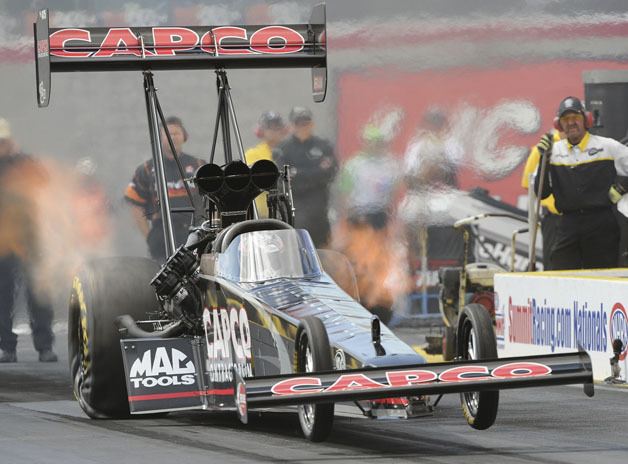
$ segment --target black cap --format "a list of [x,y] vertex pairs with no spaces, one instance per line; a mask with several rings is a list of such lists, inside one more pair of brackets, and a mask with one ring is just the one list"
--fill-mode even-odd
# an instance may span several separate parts
[[313,116],[312,112],[309,108],[297,106],[292,108],[290,112],[289,117],[290,121],[295,124],[302,122],[308,122],[312,120]]
[[570,96],[562,100],[558,108],[557,113],[558,118],[562,117],[565,113],[572,112],[579,113],[584,115],[585,111],[584,105],[582,104],[581,100],[576,97]]
[[281,128],[285,126],[283,119],[280,114],[274,111],[265,111],[260,117],[258,122],[260,127],[264,129]]

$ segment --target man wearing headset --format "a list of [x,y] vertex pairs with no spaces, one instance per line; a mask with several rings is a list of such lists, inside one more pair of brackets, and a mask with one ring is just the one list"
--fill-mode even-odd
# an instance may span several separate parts
[[[139,166],[136,170],[133,178],[126,188],[124,195],[126,201],[130,204],[133,217],[139,230],[146,239],[151,257],[156,260],[162,262],[166,260],[163,226],[156,187],[156,178],[153,160],[150,159]],[[161,146],[164,156],[164,167],[170,205],[171,209],[177,207],[189,207],[190,204],[184,184],[164,130],[162,126],[161,131]],[[183,144],[187,141],[188,135],[180,118],[173,116],[166,119],[166,125],[186,177],[192,177],[198,167],[206,162],[182,152]],[[190,214],[176,213],[172,215],[173,230],[177,246],[186,242],[191,221]],[[194,195],[197,189],[191,188]],[[198,206],[201,200],[196,200]]]
[[[628,191],[628,148],[616,140],[591,134],[588,129],[591,125],[591,117],[577,97],[567,97],[560,102],[555,121],[557,128],[565,133],[565,139],[553,142],[552,134],[545,134],[536,146],[543,157],[547,157],[547,174],[543,180],[542,199],[554,194],[556,207],[560,213],[557,234],[550,258],[552,269],[587,269],[615,267],[618,263],[619,243],[619,229],[613,205]],[[539,163],[536,184],[537,192],[540,180],[540,170],[543,163]]]

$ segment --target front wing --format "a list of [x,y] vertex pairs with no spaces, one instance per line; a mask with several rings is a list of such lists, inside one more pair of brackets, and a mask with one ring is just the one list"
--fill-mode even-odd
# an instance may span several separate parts
[[199,337],[162,339],[158,338],[121,340],[130,411],[134,414],[189,409],[236,409],[244,421],[250,408],[323,402],[336,402],[505,389],[568,384],[584,384],[585,394],[593,396],[593,378],[590,357],[583,351],[573,353],[446,363],[404,365],[336,371],[241,378],[246,371],[233,366],[220,382],[212,381],[212,366],[206,362],[206,353]]
[[584,384],[584,390],[587,396],[593,396],[593,379],[590,358],[585,351],[574,353],[446,363],[399,366],[262,377],[236,380],[236,401],[241,417],[248,408],[310,403],[351,401],[384,398],[508,389],[571,384]]

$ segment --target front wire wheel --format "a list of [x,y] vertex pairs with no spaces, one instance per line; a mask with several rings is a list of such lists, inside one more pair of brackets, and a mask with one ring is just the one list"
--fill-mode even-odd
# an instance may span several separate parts
[[[469,304],[464,309],[461,315],[458,330],[458,356],[464,360],[497,359],[496,340],[491,317],[485,307],[479,304]],[[482,430],[489,428],[495,421],[497,413],[499,400],[499,391],[485,391],[481,392],[465,392],[460,394],[463,413],[469,425],[475,429]]]
[[[301,322],[297,337],[296,349],[297,353],[297,372],[310,373],[333,370],[333,366],[329,341],[324,324],[317,317],[306,317]],[[325,440],[330,433],[333,425],[334,411],[334,403],[318,403],[298,405],[298,415],[302,431],[305,437],[311,441],[318,442]]]
[[[311,430],[314,428],[315,420],[315,406],[312,404],[306,404],[301,406],[302,412],[300,410],[300,419],[304,424],[304,428],[307,430]],[[305,349],[305,353],[304,372],[310,373],[314,371],[314,366],[312,353],[310,348],[308,344]]]
[[[473,328],[469,319],[466,319],[464,328],[466,336],[466,350],[463,344],[463,350],[465,350],[463,354],[463,359],[468,360],[477,360],[478,358]],[[461,394],[462,396],[462,400],[469,411],[471,416],[476,417],[478,412],[479,404],[479,392],[465,392]]]

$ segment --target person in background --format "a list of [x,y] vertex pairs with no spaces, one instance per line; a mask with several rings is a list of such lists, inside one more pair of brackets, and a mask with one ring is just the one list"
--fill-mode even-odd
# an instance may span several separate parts
[[86,256],[97,255],[102,251],[107,249],[112,229],[111,218],[111,205],[108,199],[104,188],[97,178],[96,174],[98,167],[95,161],[90,157],[83,157],[76,162],[73,171],[75,179],[77,193],[73,199],[73,215],[78,221],[77,244]]
[[354,269],[361,303],[372,312],[378,315],[383,322],[388,323],[392,315],[391,308],[396,298],[407,290],[408,284],[404,270],[399,264],[397,249],[400,245],[394,232],[395,228],[393,224],[395,196],[399,183],[399,172],[397,160],[391,149],[391,143],[396,131],[383,128],[384,124],[369,122],[364,127],[361,134],[362,149],[342,165],[335,186],[335,195],[338,214],[333,237],[333,247],[347,256]]
[[[544,270],[551,270],[551,263],[550,259],[551,251],[555,242],[560,213],[556,209],[554,196],[551,195],[541,201],[542,208],[540,221],[541,227],[543,258],[543,264]],[[540,153],[535,145],[531,150],[525,165],[521,181],[521,186],[527,191],[529,187],[529,181],[531,174],[536,172],[540,161]],[[555,130],[552,133],[553,142],[558,143],[562,137],[561,131]]]
[[48,296],[34,288],[34,271],[37,265],[39,243],[36,216],[36,204],[32,197],[33,191],[45,184],[47,175],[42,165],[20,151],[12,138],[10,126],[7,120],[0,118],[0,348],[0,363],[10,363],[17,362],[17,336],[13,331],[13,322],[15,311],[15,291],[20,275],[23,274],[29,319],[35,348],[39,353],[39,362],[57,362],[57,355],[53,352],[54,335],[52,331],[53,309]]
[[[556,209],[561,213],[558,222],[556,239],[550,255],[551,268],[555,270],[608,268],[618,266],[619,230],[613,204],[619,202],[628,190],[628,147],[613,139],[591,134],[588,130],[589,125],[588,116],[582,103],[578,98],[570,96],[561,101],[556,114],[558,128],[565,133],[565,138],[554,144],[552,134],[545,134],[536,146],[542,156],[548,156],[548,175],[543,180],[541,198],[545,199],[553,194],[555,198]],[[540,176],[537,172],[535,191],[539,191]]]
[[404,167],[405,179],[408,189],[415,191],[420,191],[458,187],[457,166],[461,159],[463,150],[459,143],[449,135],[450,131],[448,119],[446,113],[439,107],[427,108],[423,116],[422,126],[415,137],[411,140],[404,156]]
[[308,108],[296,106],[290,112],[289,117],[292,129],[292,135],[282,142],[273,152],[273,158],[280,168],[284,165],[290,165],[294,205],[296,209],[296,227],[308,230],[316,247],[322,247],[326,245],[329,239],[330,231],[330,224],[328,214],[330,193],[329,188],[334,178],[338,168],[338,163],[331,143],[327,140],[314,135],[314,125],[312,112]]
[[[139,230],[146,239],[151,257],[161,263],[166,260],[165,245],[162,219],[158,202],[159,197],[156,188],[156,176],[153,160],[151,159],[139,165],[124,194],[124,198],[130,205],[133,216]],[[184,182],[181,176],[163,127],[161,127],[161,146],[164,156],[164,168],[170,204],[171,208],[191,206],[187,194]],[[180,118],[173,116],[166,119],[166,126],[171,136],[173,144],[186,176],[192,176],[198,167],[206,163],[202,160],[191,156],[182,151],[184,143],[189,139],[187,132]],[[187,213],[172,213],[173,230],[175,237],[175,247],[186,242],[192,217]],[[201,203],[195,188],[190,187],[193,192],[197,206]]]
[[[286,137],[286,126],[283,119],[279,113],[272,111],[265,111],[260,117],[255,132],[257,137],[261,139],[260,143],[254,147],[248,149],[245,153],[245,158],[247,165],[252,166],[256,161],[264,159],[272,161],[272,151]],[[259,217],[268,217],[267,193],[264,192],[257,197],[255,201]]]
[[[403,179],[406,189],[404,196],[398,207],[400,226],[407,245],[406,268],[413,281],[411,292],[417,297],[423,312],[427,313],[430,300],[438,291],[434,278],[440,266],[459,265],[463,260],[463,247],[460,233],[451,227],[454,221],[450,212],[458,197],[458,167],[464,156],[463,146],[453,134],[447,114],[444,109],[438,106],[433,106],[426,109],[423,115],[420,128],[408,144],[403,159]],[[408,298],[405,302],[405,308],[395,313],[408,314],[411,306]]]
[[[406,187],[406,192],[398,208],[398,212],[404,231],[408,248],[409,268],[412,273],[418,273],[417,265],[422,265],[423,269],[419,274],[421,281],[426,282],[427,262],[431,259],[441,259],[445,256],[452,257],[458,247],[451,244],[458,242],[459,234],[450,227],[453,222],[449,212],[449,204],[455,200],[458,185],[457,172],[458,165],[463,157],[463,148],[450,134],[449,122],[445,110],[435,106],[427,109],[423,115],[421,127],[409,143],[404,154],[403,167],[403,180]],[[428,248],[439,251],[439,256],[428,256]]]
[[399,180],[398,165],[393,155],[390,151],[390,140],[383,130],[374,124],[367,124],[362,131],[362,149],[342,166],[338,178],[338,192],[342,199],[344,214],[352,225],[365,225],[377,230],[387,227],[392,212],[394,197]]

